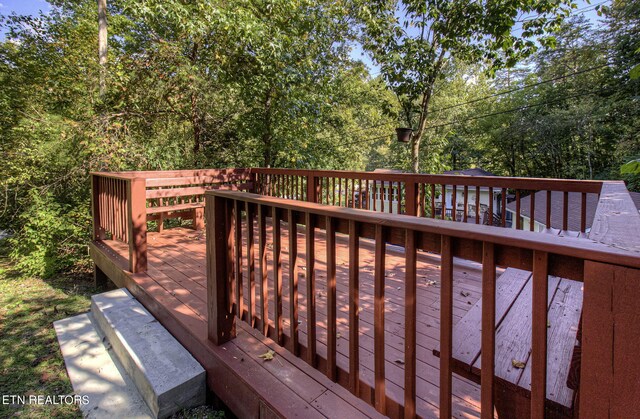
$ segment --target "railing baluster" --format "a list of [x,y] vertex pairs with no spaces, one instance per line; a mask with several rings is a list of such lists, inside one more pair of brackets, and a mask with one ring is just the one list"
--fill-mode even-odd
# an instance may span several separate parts
[[565,231],[569,230],[568,229],[568,192],[565,191],[563,194],[563,221],[562,225],[563,225],[562,229]]
[[463,209],[464,212],[463,217],[463,222],[467,223],[468,219],[468,186],[466,185],[465,184],[463,192],[464,196]]
[[377,201],[378,192],[377,189],[376,180],[373,180],[373,186],[372,184],[373,194],[373,203],[372,207],[373,211],[376,211]]
[[475,190],[475,203],[476,207],[475,216],[475,220],[476,224],[480,224],[480,187],[476,185]]
[[442,183],[441,188],[441,204],[442,202],[441,211],[441,219],[445,221],[446,211],[446,185]]
[[363,206],[363,196],[365,196],[365,194],[363,194],[362,184],[362,180],[360,179],[358,179],[358,200],[359,208],[361,209],[365,208]]
[[580,230],[582,233],[586,232],[586,212],[587,198],[587,194],[582,192],[581,197],[581,225]]
[[488,225],[493,227],[494,223],[493,221],[494,217],[494,202],[493,187],[489,187],[489,197],[488,218]]
[[532,362],[531,375],[531,418],[544,418],[545,414],[546,385],[547,371],[547,318],[548,296],[548,253],[540,251],[534,251],[533,258],[533,264],[532,323],[532,349],[531,358]]
[[247,253],[248,281],[248,310],[247,323],[252,327],[254,327],[255,307],[255,265],[254,242],[254,224],[255,214],[253,205],[245,201],[246,229]]
[[385,259],[385,247],[386,249],[383,227],[378,224],[375,227],[375,255],[374,278],[374,404],[376,409],[382,414],[386,414],[385,364],[385,318],[384,314],[385,308],[385,267],[386,263]]
[[496,270],[494,244],[487,242],[483,242],[482,270],[482,315],[481,322],[482,326],[481,339],[481,407],[481,415],[483,419],[493,419],[494,410],[494,381],[495,359],[495,327],[496,305]]
[[453,221],[457,221],[457,187],[454,183],[454,185],[452,185],[452,219]]
[[[389,180],[388,196],[387,196],[389,204],[388,209],[388,213],[393,213],[393,207],[394,187],[394,182],[390,181]],[[400,203],[398,199],[397,209],[397,213],[399,213],[399,209]]]
[[515,215],[516,219],[516,229],[518,230],[522,229],[521,210],[521,202],[520,189],[516,190],[516,211]]
[[272,220],[273,242],[273,262],[274,298],[275,303],[274,314],[275,339],[279,345],[283,346],[283,339],[284,335],[283,331],[282,302],[282,251],[281,247],[282,241],[280,216],[279,214],[280,210],[276,207],[272,207]]
[[331,178],[331,183],[332,205],[335,206],[336,204],[336,178],[334,177]]
[[405,386],[404,393],[404,418],[412,418],[416,416],[416,350],[417,341],[416,337],[417,307],[417,259],[416,232],[411,230],[406,230],[405,253],[405,334],[404,363],[405,373],[404,382]]
[[535,225],[535,218],[536,220],[535,213],[535,191],[530,191],[530,231],[534,231]]
[[234,211],[234,200],[226,200],[226,220],[229,230],[227,244],[227,263],[229,267],[228,283],[227,288],[228,295],[227,300],[229,312],[237,316],[238,312],[234,309],[237,307],[235,298],[237,286],[234,255],[235,247],[236,229]]
[[431,218],[434,218],[435,220],[435,184],[431,184],[430,186],[431,196]]
[[266,223],[266,209],[264,205],[258,205],[258,217],[259,251],[260,287],[261,318],[262,322],[262,332],[264,336],[268,336],[269,327],[268,314],[268,283],[267,250],[266,244],[267,240]]
[[351,203],[350,207],[353,208],[355,208],[355,178],[352,178],[351,181]]
[[360,363],[359,356],[359,253],[359,245],[358,226],[355,221],[351,220],[349,222],[349,388],[354,395],[359,396],[359,385],[360,381],[359,370]]
[[289,349],[295,356],[299,356],[298,331],[299,326],[298,319],[298,261],[297,238],[297,225],[295,219],[295,213],[289,208],[288,215],[289,253],[289,305],[290,323],[291,345]]
[[551,202],[552,192],[549,190],[547,190],[546,195],[546,228],[548,229],[552,228],[551,219]]
[[336,381],[337,377],[336,365],[337,339],[336,282],[336,237],[335,224],[332,217],[325,217],[326,227],[326,233],[327,287],[327,358],[327,368],[326,375],[331,381]]
[[241,321],[243,319],[244,311],[244,301],[243,278],[242,249],[242,214],[240,202],[238,200],[234,200],[233,204],[235,235],[235,239],[234,243],[235,247],[235,256],[234,254],[236,284],[235,293],[236,307],[237,311],[236,314]]
[[445,418],[450,418],[452,413],[451,401],[452,387],[452,340],[453,318],[453,265],[452,238],[448,236],[442,236],[441,241],[441,308],[440,341],[440,417]]
[[343,180],[342,178],[338,178],[338,206],[342,206],[342,188]]
[[507,190],[506,188],[502,188],[501,193],[501,226],[504,227],[506,226],[506,215],[507,211],[506,207],[507,203],[506,200]]
[[316,365],[316,307],[315,284],[315,229],[314,218],[312,214],[308,212],[305,215],[306,235],[305,239],[306,273],[307,322],[307,361],[314,369]]

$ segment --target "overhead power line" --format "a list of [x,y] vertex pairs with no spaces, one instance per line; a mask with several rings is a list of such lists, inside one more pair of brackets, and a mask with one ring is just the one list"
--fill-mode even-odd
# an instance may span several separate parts
[[597,70],[608,66],[610,64],[603,64],[556,77],[529,84],[515,88],[499,92],[479,98],[464,102],[441,108],[435,109],[429,113],[432,114],[460,107],[465,105],[472,104],[508,94],[553,82]]
[[[465,118],[465,122],[478,120],[494,116],[516,112],[539,107],[561,103],[569,99],[573,99],[601,93],[608,91],[612,91],[612,89],[600,89],[564,97],[555,100],[542,102],[529,105],[525,105],[517,107],[495,112],[473,116]],[[353,141],[341,144],[347,146],[359,144],[377,140],[393,136],[394,134],[390,133],[385,135],[361,139]],[[453,125],[460,124],[459,120],[450,122],[426,127],[425,130],[435,129]]]

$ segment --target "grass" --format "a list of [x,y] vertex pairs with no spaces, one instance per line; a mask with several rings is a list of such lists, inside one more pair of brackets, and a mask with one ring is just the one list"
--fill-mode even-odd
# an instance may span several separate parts
[[[90,306],[90,296],[98,291],[94,286],[90,275],[70,276],[62,275],[46,280],[22,276],[13,269],[13,265],[9,259],[7,246],[0,239],[0,418],[20,417],[25,418],[81,418],[82,414],[76,405],[3,404],[1,397],[10,395],[21,396],[42,395],[46,396],[67,395],[74,394],[68,377],[52,323],[57,320],[88,311]],[[205,418],[223,418],[225,413],[207,406],[177,412],[174,419]]]
[[[15,271],[7,256],[8,250],[6,245],[0,245],[0,394],[21,396],[40,395],[62,395],[73,394],[72,387],[68,379],[52,322],[89,310],[90,296],[95,290],[89,277],[68,277],[62,276],[49,280],[24,277]],[[54,417],[82,417],[78,407],[74,405],[40,405],[36,404],[16,405],[0,404],[0,417],[18,417],[31,418]]]

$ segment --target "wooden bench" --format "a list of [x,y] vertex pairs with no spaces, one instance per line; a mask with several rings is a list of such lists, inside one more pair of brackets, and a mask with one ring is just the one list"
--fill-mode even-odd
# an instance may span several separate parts
[[[529,417],[530,413],[532,314],[531,306],[532,288],[531,272],[509,268],[496,280],[495,388],[495,406],[500,419]],[[550,276],[548,291],[548,346],[546,418],[573,418],[579,370],[579,333],[583,294],[581,282]],[[481,319],[482,305],[480,299],[454,327],[452,359],[454,372],[480,384],[481,355]],[[439,356],[439,351],[434,350],[434,355]]]
[[193,220],[193,229],[198,230],[204,229],[204,193],[209,189],[253,190],[253,183],[249,182],[235,183],[223,183],[219,176],[186,176],[184,177],[177,177],[150,179],[146,181],[147,188],[146,192],[147,208],[147,221],[157,221],[159,233],[163,231],[164,220],[174,218],[189,219]]

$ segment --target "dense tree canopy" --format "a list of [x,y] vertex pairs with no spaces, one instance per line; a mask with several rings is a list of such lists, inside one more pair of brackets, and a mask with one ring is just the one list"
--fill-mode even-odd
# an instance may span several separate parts
[[[640,60],[639,1],[617,0],[600,8],[602,21],[598,26],[570,8],[572,2],[486,1],[387,2],[284,0],[193,1],[169,0],[108,0],[109,45],[105,94],[100,94],[97,11],[95,0],[51,0],[52,12],[39,16],[1,16],[6,37],[0,44],[0,228],[14,231],[14,253],[24,270],[43,275],[78,265],[86,257],[86,241],[90,230],[88,173],[92,170],[149,170],[236,166],[256,166],[366,170],[384,167],[412,170],[419,155],[423,172],[479,165],[500,175],[582,178],[620,178],[620,165],[640,157],[640,81],[629,76]],[[393,128],[403,122],[417,127],[413,149],[393,140]],[[382,69],[373,78],[363,63],[353,58],[352,49],[358,44]],[[640,187],[639,175],[624,174],[632,187]]]

